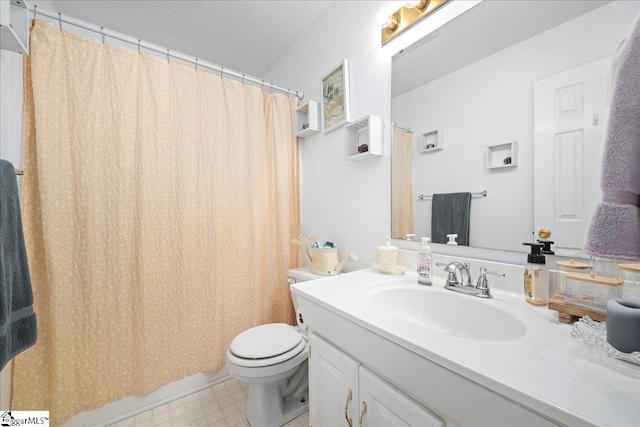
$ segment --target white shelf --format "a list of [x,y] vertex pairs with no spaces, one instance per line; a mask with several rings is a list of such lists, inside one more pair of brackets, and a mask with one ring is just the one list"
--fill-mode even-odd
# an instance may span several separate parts
[[428,132],[421,135],[420,142],[420,149],[421,153],[428,153],[433,152],[440,151],[444,149],[444,138],[442,132],[437,130]]
[[319,127],[320,120],[319,119],[319,106],[317,102],[309,101],[296,108],[295,117],[295,124],[296,136],[299,138],[305,138],[319,132],[320,128]]
[[[517,166],[517,141],[512,141],[507,143],[487,146],[486,165],[487,169],[495,169],[512,168]],[[504,163],[508,161],[511,163]]]
[[[382,154],[383,128],[384,127],[383,120],[379,117],[371,115],[355,121],[347,125],[345,129],[344,139],[346,160],[353,161],[359,161],[381,156]],[[362,150],[366,147],[366,151],[360,153],[358,149]]]
[[28,54],[29,24],[28,9],[24,1],[20,0],[0,0],[0,49],[6,50],[22,54]]

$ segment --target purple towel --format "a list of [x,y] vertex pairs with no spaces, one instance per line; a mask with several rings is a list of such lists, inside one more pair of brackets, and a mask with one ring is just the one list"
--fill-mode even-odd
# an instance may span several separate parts
[[640,15],[636,20],[631,33],[621,46],[614,60],[614,87],[605,147],[602,178],[603,200],[596,208],[589,230],[584,248],[584,252],[598,257],[629,261],[640,261]]

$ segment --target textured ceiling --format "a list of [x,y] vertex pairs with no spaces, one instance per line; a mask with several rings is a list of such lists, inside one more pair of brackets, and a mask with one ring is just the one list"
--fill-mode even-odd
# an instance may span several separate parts
[[81,1],[53,0],[52,4],[58,12],[76,18],[186,54],[257,77],[264,75],[271,67],[308,29],[333,1],[121,1],[109,1],[105,0]]
[[438,30],[439,34],[435,37],[426,37],[426,41],[417,43],[394,57],[392,75],[392,94],[393,98],[477,61],[604,5],[611,1],[569,1],[485,0],[474,8],[458,17]]

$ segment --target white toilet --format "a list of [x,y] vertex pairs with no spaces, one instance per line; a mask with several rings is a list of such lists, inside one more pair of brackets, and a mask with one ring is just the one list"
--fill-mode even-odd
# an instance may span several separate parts
[[[281,426],[308,411],[308,356],[306,330],[281,323],[276,323],[257,326],[245,331],[236,336],[226,351],[226,365],[231,375],[239,381],[249,383],[249,390],[246,405],[246,419],[252,427],[264,426],[271,427]],[[310,273],[308,269],[300,268],[289,270],[289,284],[324,277]]]

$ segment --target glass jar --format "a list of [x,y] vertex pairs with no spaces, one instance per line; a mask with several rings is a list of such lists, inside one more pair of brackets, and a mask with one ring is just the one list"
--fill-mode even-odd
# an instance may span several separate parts
[[592,270],[596,275],[610,277],[618,277],[619,273],[617,266],[617,262],[609,259],[599,258],[594,257],[592,260]]
[[622,294],[622,298],[640,301],[640,263],[621,263],[617,265],[620,272],[620,279],[624,280]]
[[556,266],[557,268],[555,278],[555,288],[553,293],[551,294],[555,295],[559,293],[565,295],[567,290],[566,285],[566,275],[569,273],[591,273],[591,265],[581,262],[577,262],[572,259],[568,261],[557,261]]
[[607,301],[612,298],[621,298],[623,280],[604,276],[599,276],[592,272],[591,274],[573,273],[568,273],[566,277],[567,281],[567,292],[565,298],[565,302],[572,305],[584,307],[605,313]]

